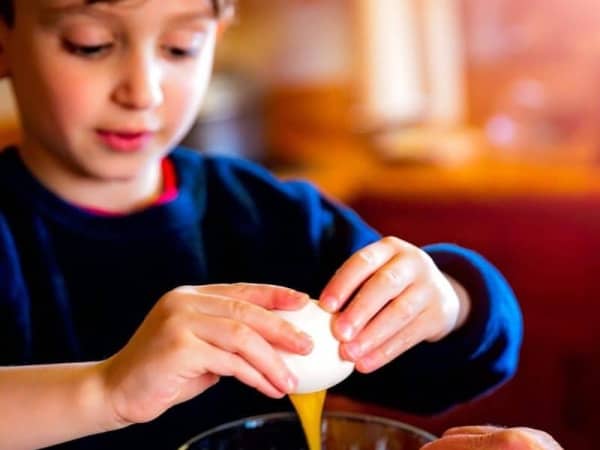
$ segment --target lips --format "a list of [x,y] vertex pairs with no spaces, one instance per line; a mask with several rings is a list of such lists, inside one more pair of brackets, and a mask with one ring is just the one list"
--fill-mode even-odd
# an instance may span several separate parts
[[101,141],[108,147],[115,151],[128,152],[138,151],[142,149],[147,145],[154,135],[155,132],[143,130],[137,131],[121,130],[97,130],[97,134]]

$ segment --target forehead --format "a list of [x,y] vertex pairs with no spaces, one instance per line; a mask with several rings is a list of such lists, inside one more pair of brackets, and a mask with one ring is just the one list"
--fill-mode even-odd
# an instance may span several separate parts
[[150,9],[153,5],[157,10],[157,6],[174,11],[185,12],[193,11],[197,13],[214,14],[214,2],[210,0],[25,0],[27,2],[36,4],[43,12],[50,14],[64,14],[84,12],[94,10],[122,10],[122,11],[142,9]]
[[48,26],[53,26],[73,16],[77,17],[81,16],[109,22],[114,24],[128,22],[153,27],[161,27],[167,24],[183,24],[187,22],[212,20],[217,17],[213,8],[211,0],[19,0],[19,2],[28,3],[35,6],[33,10],[27,8],[23,11],[38,11],[32,15],[38,17],[39,23]]

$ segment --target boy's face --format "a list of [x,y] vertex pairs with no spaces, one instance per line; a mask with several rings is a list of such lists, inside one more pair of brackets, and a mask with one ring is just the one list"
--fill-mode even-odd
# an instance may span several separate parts
[[210,75],[216,38],[217,23],[209,0],[127,0],[87,5],[83,0],[19,0],[15,2],[15,25],[10,27],[0,23],[0,69],[12,79],[24,133],[23,149],[28,159],[49,174],[107,181],[126,181],[142,176],[185,134],[192,123],[203,98]]

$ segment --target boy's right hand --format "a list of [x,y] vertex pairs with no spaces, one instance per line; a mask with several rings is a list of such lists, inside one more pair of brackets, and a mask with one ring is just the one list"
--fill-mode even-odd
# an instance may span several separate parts
[[295,330],[290,324],[269,310],[275,309],[294,310],[306,304],[309,296],[290,289],[271,285],[243,284],[220,285],[178,288],[168,293],[159,300],[129,342],[123,349],[100,365],[105,388],[117,421],[123,426],[152,420],[174,405],[194,397],[215,384],[221,376],[231,376],[271,397],[278,398],[293,389],[296,381],[274,349],[276,347],[292,352],[304,354],[310,351],[312,343],[308,336]]

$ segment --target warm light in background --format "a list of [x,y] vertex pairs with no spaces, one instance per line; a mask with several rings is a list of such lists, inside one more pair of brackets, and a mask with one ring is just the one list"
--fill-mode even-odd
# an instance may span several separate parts
[[[276,153],[279,158],[295,160],[310,156],[310,150],[300,150],[298,135],[319,137],[323,133],[360,133],[378,131],[384,134],[373,141],[388,156],[420,158],[424,148],[441,147],[433,161],[467,162],[477,153],[491,154],[501,160],[543,161],[564,164],[591,164],[598,159],[599,138],[595,125],[600,119],[600,8],[596,0],[296,0],[239,0],[239,19],[226,33],[219,48],[215,81],[208,102],[188,143],[222,152],[242,153],[257,160]],[[5,81],[0,86],[0,141],[14,135],[14,107]]]
[[[596,100],[600,95],[597,81],[600,47],[600,7],[592,0],[540,0],[524,2],[516,0],[313,0],[273,0],[267,4],[260,0],[240,0],[240,22],[226,36],[219,60],[228,71],[239,71],[255,79],[270,100],[275,99],[274,115],[269,118],[281,127],[296,119],[304,132],[319,131],[325,128],[386,126],[410,133],[412,143],[415,130],[423,127],[444,139],[438,127],[452,125],[465,143],[474,131],[499,158],[551,161],[559,163],[587,163],[595,161],[598,143],[593,124],[600,118]],[[300,112],[291,112],[297,106]]]
[[467,57],[470,63],[469,77],[469,101],[472,122],[486,129],[490,138],[495,144],[509,152],[518,152],[521,156],[542,159],[555,157],[594,162],[598,157],[599,137],[595,126],[600,118],[600,86],[598,82],[600,75],[600,6],[594,0],[538,0],[523,2],[512,0],[494,0],[482,2],[466,0]]

